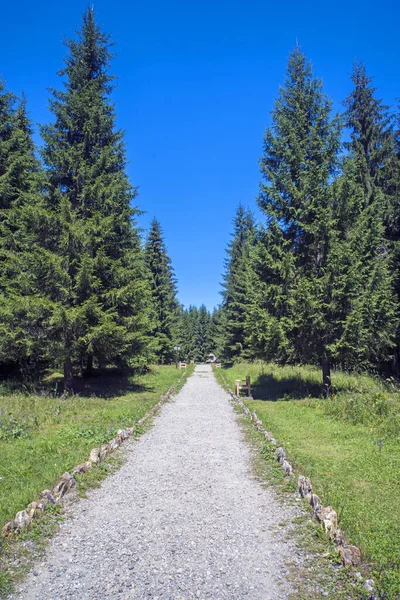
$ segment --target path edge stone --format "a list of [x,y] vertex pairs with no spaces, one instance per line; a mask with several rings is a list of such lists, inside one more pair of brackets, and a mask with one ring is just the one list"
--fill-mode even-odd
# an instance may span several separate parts
[[[335,545],[337,551],[344,566],[359,566],[361,561],[361,557],[359,548],[346,542],[341,531],[337,526],[337,514],[331,506],[323,507],[319,498],[313,491],[310,479],[299,474],[297,484],[298,489],[297,493],[302,498],[306,499],[312,510],[313,517],[318,521],[329,538]],[[274,453],[278,462],[285,473],[285,477],[294,477],[294,469],[287,459],[286,454],[283,448],[278,446],[278,444],[272,433],[266,430],[263,426],[262,422],[258,417],[256,411],[251,411],[244,403],[242,399],[235,394],[230,387],[222,371],[221,376],[226,389],[235,403],[240,407],[242,411],[251,421],[255,427],[263,436],[266,442],[270,444],[276,448]]]
[[[171,387],[165,395],[161,395],[159,402],[150,409],[140,420],[132,423],[132,427],[117,430],[117,436],[99,448],[94,448],[90,451],[89,456],[87,461],[78,465],[73,469],[72,474],[65,472],[60,478],[51,490],[43,490],[40,494],[40,502],[33,501],[23,510],[17,512],[13,520],[7,522],[3,525],[1,534],[4,539],[12,537],[14,538],[24,530],[28,528],[32,521],[42,515],[48,504],[60,504],[61,499],[76,486],[77,482],[74,475],[85,473],[91,469],[93,464],[97,464],[101,462],[110,454],[116,450],[135,433],[135,428],[143,425],[157,413],[162,407],[175,394],[175,387]],[[178,383],[187,375],[186,369],[180,377]]]

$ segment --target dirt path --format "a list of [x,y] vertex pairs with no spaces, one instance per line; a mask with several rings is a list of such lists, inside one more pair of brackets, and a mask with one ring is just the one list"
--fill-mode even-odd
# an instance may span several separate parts
[[187,600],[193,598],[271,600],[287,598],[290,591],[285,563],[299,561],[296,545],[286,537],[282,522],[295,516],[294,509],[282,506],[272,490],[266,489],[251,477],[250,448],[245,442],[226,393],[215,381],[210,366],[199,366],[172,403],[165,406],[152,429],[130,446],[124,466],[102,483],[102,488],[90,492],[89,499],[77,503],[48,548],[46,560],[38,565],[13,597],[34,600],[101,600],[162,599]]

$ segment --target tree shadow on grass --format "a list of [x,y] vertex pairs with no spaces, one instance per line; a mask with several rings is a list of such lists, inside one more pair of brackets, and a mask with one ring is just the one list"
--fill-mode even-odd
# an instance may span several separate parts
[[[137,370],[131,369],[108,368],[100,370],[93,370],[92,375],[74,376],[73,381],[74,394],[84,398],[95,397],[107,399],[132,393],[142,393],[154,391],[154,388],[135,381],[135,378],[140,374]],[[3,387],[4,393],[11,392],[9,393],[17,392],[29,395],[32,394],[48,394],[54,396],[62,396],[64,392],[63,377],[61,373],[54,372],[29,383],[25,382],[18,376],[3,379]]]
[[322,385],[314,382],[305,380],[299,377],[294,377],[278,379],[271,375],[264,374],[259,376],[251,385],[252,393],[253,398],[257,400],[272,401],[282,400],[301,399],[308,397],[320,397],[322,393]]
[[137,373],[133,370],[106,369],[102,371],[96,372],[89,376],[74,377],[74,393],[82,397],[89,397],[94,396],[106,399],[118,396],[121,396],[132,393],[141,393],[154,391],[154,387],[135,382],[135,376]]

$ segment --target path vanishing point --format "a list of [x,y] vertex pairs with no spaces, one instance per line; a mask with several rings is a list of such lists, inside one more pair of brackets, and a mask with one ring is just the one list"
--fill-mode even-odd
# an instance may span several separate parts
[[140,438],[127,444],[126,463],[103,482],[101,488],[90,491],[89,498],[73,504],[68,517],[50,543],[44,560],[38,563],[11,597],[29,600],[115,600],[150,599],[155,600],[226,599],[273,600],[288,598],[292,592],[287,563],[301,566],[301,553],[282,522],[289,522],[301,511],[278,500],[273,490],[261,484],[252,474],[251,453],[226,392],[216,383],[210,366],[199,365],[173,401],[163,407],[152,428]]

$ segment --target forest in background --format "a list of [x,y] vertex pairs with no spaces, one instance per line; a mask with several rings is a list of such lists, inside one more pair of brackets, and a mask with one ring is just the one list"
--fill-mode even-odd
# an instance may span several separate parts
[[110,38],[97,26],[93,9],[86,10],[77,38],[66,41],[67,51],[60,89],[51,91],[50,106],[54,121],[41,127],[42,149],[35,149],[25,98],[18,99],[0,82],[0,370],[3,376],[18,375],[25,379],[35,378],[47,368],[63,369],[65,388],[73,391],[73,374],[91,374],[93,369],[107,366],[140,368],[152,363],[167,364],[175,360],[174,346],[180,345],[179,358],[201,362],[212,352],[227,362],[259,358],[284,363],[308,363],[322,366],[325,393],[329,393],[331,367],[346,369],[378,368],[397,374],[399,338],[399,237],[400,135],[399,116],[381,102],[363,63],[354,63],[352,77],[353,89],[344,103],[344,114],[332,114],[332,104],[299,46],[289,56],[285,83],[278,92],[265,137],[260,165],[262,177],[258,204],[266,219],[258,225],[250,212],[239,205],[226,260],[221,305],[210,314],[205,306],[184,308],[177,300],[177,283],[160,224],[155,218],[144,241],[137,223],[141,211],[134,205],[137,194],[127,176],[123,132],[115,128],[115,110],[111,98],[115,78],[110,73]]

